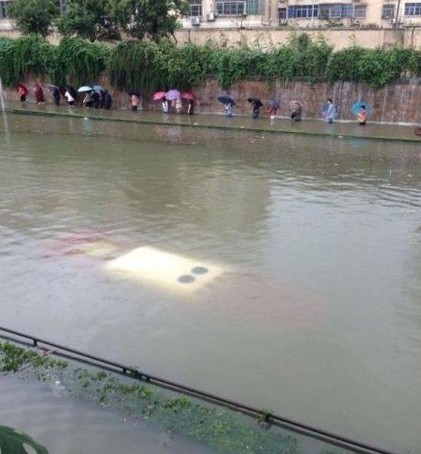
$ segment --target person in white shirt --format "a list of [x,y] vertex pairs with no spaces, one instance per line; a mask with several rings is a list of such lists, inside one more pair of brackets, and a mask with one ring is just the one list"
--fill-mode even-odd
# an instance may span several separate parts
[[66,89],[64,96],[67,100],[68,101],[68,105],[73,106],[75,101],[75,99],[69,91],[70,90]]

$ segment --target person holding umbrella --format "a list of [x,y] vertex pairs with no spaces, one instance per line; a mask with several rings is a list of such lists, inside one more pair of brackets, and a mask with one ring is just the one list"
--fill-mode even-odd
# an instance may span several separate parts
[[52,94],[53,100],[54,105],[58,106],[60,102],[60,91],[58,86],[50,84],[51,85],[47,85],[47,87],[51,94]]
[[230,102],[229,102],[224,105],[224,109],[226,117],[231,118],[234,114],[234,104]]
[[300,122],[301,121],[302,113],[302,105],[300,102],[296,101],[291,101],[289,104],[290,112],[290,116],[292,120],[296,122]]
[[139,107],[141,110],[141,101],[142,103],[141,96],[141,92],[137,90],[133,90],[129,92],[131,105],[131,109],[134,113],[135,112],[138,110]]
[[249,101],[252,105],[252,117],[253,119],[257,119],[259,117],[260,113],[260,109],[263,105],[262,101],[258,98],[250,97],[252,98],[248,98],[248,103]]
[[67,85],[65,88],[64,98],[65,97],[67,101],[69,106],[73,106],[75,102],[75,97],[73,93],[71,91]]
[[59,106],[60,102],[60,91],[58,87],[55,87],[52,92],[53,102],[56,106]]
[[357,123],[362,126],[367,124],[367,117],[370,115],[371,109],[366,103],[362,101],[359,101],[352,104],[351,111],[356,117]]
[[224,95],[218,96],[218,101],[224,104],[224,108],[225,116],[231,118],[234,114],[234,110],[235,102],[230,96]]
[[359,125],[366,125],[367,119],[367,115],[366,108],[364,104],[361,104],[360,108],[357,114],[357,121]]
[[193,112],[194,108],[194,96],[192,92],[190,91],[185,92],[181,93],[180,98],[183,100],[187,101],[187,109],[186,113],[187,115],[191,115],[195,112]]
[[33,88],[36,104],[44,104],[45,102],[44,92],[40,84],[38,83],[36,83]]
[[113,100],[112,95],[107,91],[109,90],[105,90],[104,100],[103,104],[103,108],[107,110],[110,110],[112,106]]

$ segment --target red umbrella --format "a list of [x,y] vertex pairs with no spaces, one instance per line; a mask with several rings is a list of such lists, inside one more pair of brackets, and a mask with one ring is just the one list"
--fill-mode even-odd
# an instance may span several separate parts
[[193,101],[195,98],[192,92],[182,92],[180,96],[182,100],[183,99],[189,101]]
[[153,97],[153,101],[158,101],[164,99],[166,95],[166,92],[162,91],[160,91],[155,93],[154,93]]

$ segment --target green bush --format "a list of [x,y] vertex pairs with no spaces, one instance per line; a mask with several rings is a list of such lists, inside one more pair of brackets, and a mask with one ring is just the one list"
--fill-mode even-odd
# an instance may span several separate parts
[[215,78],[222,89],[227,89],[240,80],[267,80],[271,85],[275,80],[288,81],[296,79],[312,82],[323,79],[333,83],[338,80],[365,83],[376,89],[404,77],[421,77],[421,50],[395,48],[390,50],[370,49],[354,46],[336,52],[321,38],[313,40],[306,34],[294,34],[288,44],[270,48],[267,52],[243,45],[238,48],[229,48],[224,45],[219,46],[212,43],[202,46],[189,43],[179,48],[169,41],[161,41],[159,45],[153,42],[135,41],[122,42],[112,48],[96,43],[91,43],[77,37],[64,37],[58,46],[52,46],[36,36],[25,36],[18,39],[0,38],[0,74],[5,85],[9,86],[30,75],[49,77],[50,81],[60,86],[65,83],[82,84],[94,82],[102,71],[108,70],[112,84],[122,89],[139,88],[148,93],[158,90],[173,88],[184,90],[198,86],[208,78]]
[[77,85],[81,85],[94,82],[102,71],[104,71],[109,65],[110,51],[106,46],[100,43],[91,43],[79,37],[66,38],[62,39],[56,48],[54,54],[50,59],[50,76],[53,82],[59,85],[62,85],[67,82]]
[[15,69],[15,53],[16,41],[10,38],[2,37],[0,39],[0,74],[2,81],[5,86],[12,86],[17,80]]

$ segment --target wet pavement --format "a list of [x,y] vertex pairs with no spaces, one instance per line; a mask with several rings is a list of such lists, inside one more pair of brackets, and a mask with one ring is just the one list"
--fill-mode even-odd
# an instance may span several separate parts
[[108,120],[139,123],[164,124],[205,128],[241,130],[269,133],[289,133],[312,136],[331,137],[342,139],[356,138],[394,141],[417,142],[421,143],[421,136],[415,135],[415,125],[391,124],[384,124],[369,122],[363,127],[353,122],[346,122],[338,121],[332,124],[322,120],[304,119],[300,122],[294,122],[284,117],[278,117],[273,120],[265,115],[255,119],[245,116],[235,116],[229,119],[222,114],[196,114],[191,116],[173,113],[167,114],[162,114],[157,110],[148,110],[133,112],[129,109],[114,109],[110,110],[92,109],[80,107],[56,106],[48,105],[38,106],[32,103],[22,104],[18,102],[8,102],[7,109],[10,113],[23,114],[35,114],[77,117],[85,117],[100,120]]

